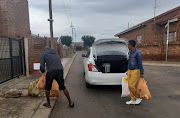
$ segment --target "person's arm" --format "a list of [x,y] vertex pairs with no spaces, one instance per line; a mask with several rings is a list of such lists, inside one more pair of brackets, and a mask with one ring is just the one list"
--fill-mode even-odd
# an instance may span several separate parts
[[143,77],[144,73],[144,71],[142,61],[142,57],[140,52],[137,53],[137,58],[138,64],[140,71],[140,77]]
[[42,53],[40,56],[40,70],[43,74],[45,71],[45,64],[44,55]]

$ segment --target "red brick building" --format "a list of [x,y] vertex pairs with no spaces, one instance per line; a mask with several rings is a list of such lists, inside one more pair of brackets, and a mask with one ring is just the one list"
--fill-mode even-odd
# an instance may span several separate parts
[[27,37],[27,38],[31,36],[31,33],[29,20],[29,16],[28,1],[26,0],[0,0],[0,35],[11,37],[17,38],[18,37]]
[[136,40],[137,44],[137,48],[141,51],[144,59],[159,60],[165,60],[166,50],[167,32],[167,28],[165,28],[166,23],[167,25],[168,20],[175,19],[177,18],[178,21],[170,23],[170,28],[168,52],[168,60],[173,60],[180,61],[180,20],[179,22],[180,16],[180,6],[179,6],[156,17],[148,20],[135,26],[128,29],[117,34],[115,36],[120,38],[124,38]]

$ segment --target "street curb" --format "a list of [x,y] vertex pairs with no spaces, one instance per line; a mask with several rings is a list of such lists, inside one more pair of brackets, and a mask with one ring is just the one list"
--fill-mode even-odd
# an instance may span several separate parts
[[154,66],[167,67],[180,67],[180,64],[167,64],[153,63],[143,63],[144,66]]
[[[33,118],[49,118],[53,109],[58,98],[54,98],[52,99],[51,97],[51,104],[52,102],[51,106],[53,107],[49,108],[45,108],[41,106],[43,106],[43,102],[44,104],[46,100],[42,101],[38,108],[37,109],[32,117]],[[67,76],[71,66],[74,61],[74,60],[77,55],[77,53],[76,53],[71,60],[64,69],[64,80]]]

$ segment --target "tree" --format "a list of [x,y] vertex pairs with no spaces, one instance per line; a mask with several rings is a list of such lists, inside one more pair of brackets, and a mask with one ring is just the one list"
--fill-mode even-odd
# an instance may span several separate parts
[[72,37],[70,36],[62,36],[60,37],[61,41],[62,44],[68,46],[69,48],[72,43]]
[[83,37],[82,35],[82,40],[84,43],[84,47],[88,47],[87,46],[91,47],[94,42],[96,38],[93,36],[88,35],[84,35]]

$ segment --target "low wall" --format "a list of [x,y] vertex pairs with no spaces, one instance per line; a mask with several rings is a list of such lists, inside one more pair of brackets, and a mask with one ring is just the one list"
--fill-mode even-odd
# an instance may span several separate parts
[[[29,69],[30,73],[34,72],[33,68],[33,64],[36,63],[40,63],[40,54],[43,53],[44,49],[45,46],[49,46],[51,45],[50,42],[51,42],[49,38],[44,38],[46,37],[42,38],[43,37],[39,38],[41,37],[36,37],[32,38],[32,40],[30,46],[32,47],[30,51],[29,49],[29,52],[31,56],[29,56]],[[72,49],[68,47],[67,46],[64,50],[64,46],[62,44],[58,44],[57,41],[58,38],[55,38],[54,41],[54,48],[58,54],[59,54],[61,58],[63,58],[71,54],[72,54]],[[64,53],[65,52],[67,53]]]
[[[142,54],[142,58],[145,60],[165,60],[166,56],[166,45],[162,44],[157,44],[153,43],[155,44],[139,44],[137,45],[137,49],[139,49],[140,50]],[[168,60],[171,61],[180,61],[180,42],[170,42],[168,46]]]
[[73,49],[64,45],[63,48],[63,57],[66,57],[72,54],[73,53]]

